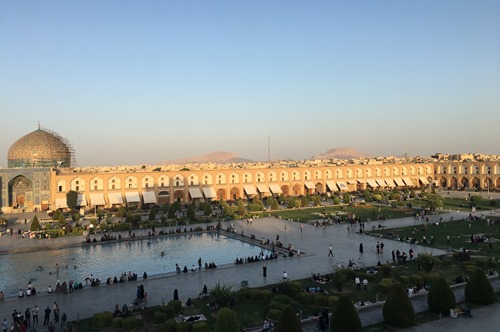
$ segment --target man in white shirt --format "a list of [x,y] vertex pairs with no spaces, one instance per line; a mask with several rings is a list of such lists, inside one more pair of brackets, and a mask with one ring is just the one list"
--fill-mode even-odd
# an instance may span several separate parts
[[284,281],[288,281],[288,279],[289,279],[287,274],[285,270],[283,274],[283,279]]

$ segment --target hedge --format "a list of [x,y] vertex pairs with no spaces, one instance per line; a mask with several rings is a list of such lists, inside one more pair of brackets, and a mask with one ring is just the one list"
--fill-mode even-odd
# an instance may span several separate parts
[[94,314],[93,319],[94,327],[97,328],[101,328],[108,327],[110,326],[113,319],[113,316],[111,312],[107,311],[103,312],[102,312]]

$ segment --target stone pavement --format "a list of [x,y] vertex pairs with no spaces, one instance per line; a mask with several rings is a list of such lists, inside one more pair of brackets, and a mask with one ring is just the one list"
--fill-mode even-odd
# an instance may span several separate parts
[[[36,304],[43,308],[57,300],[61,308],[61,312],[66,312],[69,320],[89,317],[98,311],[112,310],[115,304],[129,304],[135,296],[135,291],[138,284],[143,283],[148,294],[148,305],[158,305],[172,299],[174,289],[178,289],[180,299],[185,301],[188,297],[196,298],[205,284],[210,288],[217,282],[232,285],[234,290],[240,289],[241,281],[246,280],[251,288],[277,283],[285,270],[292,279],[308,278],[313,273],[330,273],[334,264],[338,262],[346,262],[350,259],[358,260],[359,254],[358,249],[361,242],[364,246],[364,252],[360,258],[368,266],[373,266],[379,261],[391,260],[391,251],[398,249],[406,252],[412,247],[415,253],[425,252],[437,255],[444,253],[443,251],[385,239],[384,253],[379,255],[375,253],[376,238],[348,231],[346,225],[335,225],[324,228],[305,224],[302,233],[298,223],[272,218],[255,219],[249,226],[245,221],[232,221],[238,233],[253,234],[259,239],[274,239],[278,233],[283,244],[291,243],[297,249],[307,254],[296,257],[239,265],[221,266],[217,269],[199,271],[181,275],[169,274],[158,276],[151,276],[146,280],[114,285],[103,285],[94,288],[88,287],[69,295],[41,293],[35,297],[23,298],[8,298],[0,304],[0,321],[5,317],[10,318],[14,309],[23,310]],[[0,251],[17,248],[46,246],[45,241],[54,241],[54,246],[75,245],[81,242],[81,237],[52,240],[22,240],[2,235],[0,239]],[[379,222],[389,228],[407,225],[417,225],[423,223],[410,217]],[[375,316],[367,313],[363,325],[370,325],[377,322]],[[431,216],[437,220],[441,217],[448,219],[452,216],[456,219],[468,213]],[[366,231],[378,226],[378,221],[366,222]],[[334,249],[334,258],[328,257],[328,247],[331,242]],[[265,263],[267,267],[267,278],[262,277],[262,267]],[[126,265],[123,270],[128,271]]]

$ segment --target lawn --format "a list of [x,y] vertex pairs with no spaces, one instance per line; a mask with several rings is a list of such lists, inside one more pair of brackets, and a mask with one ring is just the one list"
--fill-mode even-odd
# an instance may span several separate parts
[[273,216],[278,216],[284,219],[292,220],[302,222],[306,222],[314,220],[323,220],[325,216],[332,215],[341,214],[345,216],[354,214],[356,217],[360,217],[362,221],[375,220],[380,216],[388,219],[406,217],[413,215],[413,210],[400,207],[393,208],[386,205],[372,205],[368,204],[364,205],[359,204],[357,205],[335,206],[329,206],[310,208],[293,209],[281,211],[265,212],[261,213],[260,216],[265,217],[270,214]]
[[[456,220],[444,222],[426,223],[419,226],[410,226],[391,229],[373,231],[369,234],[374,234],[392,239],[398,239],[405,241],[410,238],[415,238],[419,245],[433,247],[448,250],[446,249],[458,250],[462,248],[469,250],[474,254],[492,257],[490,256],[500,257],[500,218],[496,217],[489,217],[483,220],[476,220],[469,222],[465,220]],[[491,237],[491,249],[487,242],[479,242],[475,244],[471,243],[471,235],[485,239]],[[447,241],[449,235],[450,241],[448,245]],[[424,242],[424,235],[426,239]]]

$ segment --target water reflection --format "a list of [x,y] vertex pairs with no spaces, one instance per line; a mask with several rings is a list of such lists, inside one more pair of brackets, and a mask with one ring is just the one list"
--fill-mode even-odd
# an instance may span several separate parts
[[[0,255],[0,288],[8,296],[15,296],[20,289],[25,289],[31,279],[37,291],[46,291],[49,284],[54,288],[57,281],[77,280],[85,284],[85,279],[92,274],[103,282],[109,277],[120,277],[121,273],[131,271],[141,276],[145,272],[151,276],[175,271],[176,262],[182,269],[185,265],[190,269],[192,265],[198,266],[198,258],[202,258],[202,264],[214,261],[217,265],[232,264],[236,258],[255,256],[262,251],[266,254],[270,254],[269,250],[216,233],[198,233],[139,240],[131,242],[105,243],[98,243],[88,246],[47,251],[41,251],[26,253]],[[43,268],[40,272],[38,266]]]

